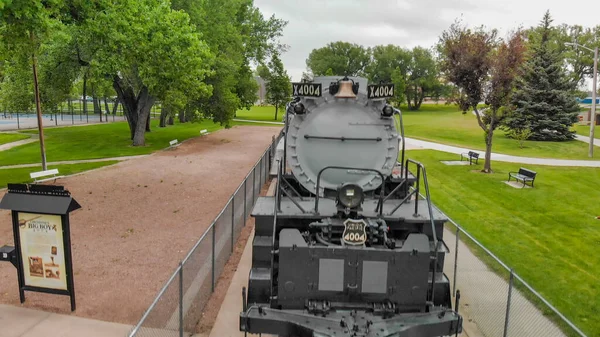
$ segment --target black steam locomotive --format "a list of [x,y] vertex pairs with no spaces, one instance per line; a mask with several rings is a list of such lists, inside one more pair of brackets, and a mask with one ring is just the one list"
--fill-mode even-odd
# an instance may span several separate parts
[[420,163],[404,158],[404,144],[400,111],[387,103],[386,99],[393,96],[394,86],[383,84],[368,85],[364,78],[317,77],[311,82],[293,83],[294,99],[286,108],[283,156],[277,164],[278,171],[274,196],[259,197],[252,212],[256,225],[253,246],[253,256],[247,292],[243,289],[243,310],[240,315],[240,332],[302,337],[365,336],[456,336],[462,331],[462,318],[453,308],[449,280],[443,272],[444,258],[449,251],[443,240],[443,224],[447,219],[432,209],[428,192],[425,169]]

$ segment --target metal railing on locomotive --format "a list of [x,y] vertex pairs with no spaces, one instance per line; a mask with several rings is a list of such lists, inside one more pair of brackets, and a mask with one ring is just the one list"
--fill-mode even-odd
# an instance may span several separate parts
[[[316,187],[316,191],[319,191],[320,183],[320,179],[323,172],[329,169],[349,169],[376,173],[380,176],[382,183],[381,191],[375,212],[379,212],[379,217],[383,217],[383,206],[385,202],[401,188],[406,188],[405,184],[407,183],[409,170],[408,169],[409,163],[415,164],[417,168],[417,177],[416,181],[417,185],[388,215],[392,215],[404,204],[410,201],[410,199],[415,195],[415,209],[414,216],[419,216],[418,203],[420,188],[421,172],[423,172],[423,180],[425,189],[433,241],[435,249],[432,253],[433,267],[434,265],[433,276],[437,271],[437,258],[441,243],[436,234],[428,182],[425,168],[422,163],[409,159],[405,159],[405,136],[402,113],[400,109],[394,108],[394,112],[393,116],[398,115],[398,119],[400,132],[401,152],[401,172],[404,176],[404,180],[393,190],[385,197],[385,180],[383,175],[379,170],[353,167],[328,166],[320,170],[317,176]],[[288,129],[288,115],[292,110],[291,104],[294,102],[288,102],[286,105],[286,114],[284,118],[284,147],[283,160],[278,161],[278,167],[275,200],[272,240],[272,246],[275,253],[277,252],[276,246],[276,231],[277,213],[281,211],[281,192],[283,192],[302,213],[309,213],[294,198],[287,190],[282,187],[281,181],[293,192],[298,199],[303,200],[301,195],[283,176],[283,172],[286,166],[287,133]],[[432,277],[431,294],[429,301],[433,304],[434,302],[435,277]],[[320,193],[316,193],[315,202],[314,213],[318,214]],[[274,277],[271,277],[271,294],[274,294],[275,286]],[[271,265],[274,265],[275,254],[271,254]]]

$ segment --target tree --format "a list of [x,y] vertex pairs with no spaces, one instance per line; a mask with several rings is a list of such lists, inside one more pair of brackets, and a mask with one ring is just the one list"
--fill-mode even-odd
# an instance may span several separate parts
[[438,78],[438,71],[436,63],[431,52],[427,49],[420,47],[415,47],[410,53],[410,60],[407,66],[405,82],[406,83],[405,92],[409,109],[412,110],[419,110],[425,96],[432,95],[440,86]]
[[269,70],[268,81],[266,85],[267,95],[267,101],[271,104],[275,105],[275,115],[274,119],[277,120],[278,112],[278,108],[291,99],[291,84],[290,79],[285,70],[282,62],[276,53],[274,54],[268,66]]
[[[439,48],[442,56],[441,67],[448,81],[456,85],[460,97],[466,100],[468,106],[474,110],[479,125],[484,132],[486,147],[485,162],[483,172],[491,173],[491,156],[493,132],[501,123],[505,115],[505,108],[509,101],[513,89],[515,78],[524,58],[525,47],[521,32],[512,33],[506,40],[497,40],[496,31],[485,31],[481,28],[473,31],[456,23],[441,35]],[[479,109],[478,105],[482,100],[489,107],[483,111]]]
[[183,106],[193,99],[211,94],[211,87],[202,81],[210,72],[210,65],[213,61],[213,55],[190,23],[189,17],[185,12],[172,10],[167,0],[124,0],[118,2],[97,4],[100,8],[82,8],[77,14],[82,16],[78,21],[81,38],[86,50],[91,50],[90,70],[99,77],[104,77],[111,81],[126,114],[134,147],[145,145],[145,133],[149,125],[150,109],[157,98],[170,106]]
[[372,60],[366,70],[367,76],[371,83],[393,83],[395,87],[394,97],[390,100],[398,105],[403,104],[406,86],[406,74],[411,57],[410,51],[394,45],[379,45],[372,48]]
[[38,72],[38,58],[41,45],[54,29],[62,23],[57,18],[63,3],[59,0],[50,1],[38,0],[30,0],[26,1],[4,1],[0,3],[0,16],[2,19],[0,22],[0,31],[2,34],[3,51],[7,54],[23,60],[24,56],[30,60],[32,73],[34,98],[38,120],[38,125],[41,155],[42,168],[46,171],[46,157],[43,132],[42,117]]
[[550,15],[547,11],[540,25],[540,37],[531,42],[531,55],[524,65],[524,71],[517,81],[517,89],[511,101],[513,107],[509,116],[504,123],[506,129],[517,130],[528,124],[531,131],[530,139],[560,141],[574,139],[574,132],[569,129],[577,120],[577,115],[579,108],[573,93],[576,88],[576,83],[565,71],[563,67],[563,59],[559,50],[551,47],[550,42],[553,38]]
[[197,28],[210,48],[216,56],[216,60],[211,66],[211,73],[205,81],[212,87],[212,95],[195,100],[189,103],[180,115],[180,119],[198,119],[204,117],[212,118],[213,122],[218,122],[227,126],[237,110],[241,108],[249,108],[256,100],[257,87],[249,67],[250,63],[262,64],[265,58],[274,52],[284,50],[285,46],[279,44],[277,40],[281,35],[282,29],[287,23],[272,16],[266,20],[250,0],[208,0],[204,1],[188,0],[175,0],[172,8],[185,10],[191,16],[191,21]]
[[321,48],[312,50],[306,61],[308,69],[315,76],[325,76],[329,68],[335,76],[363,76],[366,68],[370,61],[370,49],[357,44],[353,44],[346,42],[339,41],[330,43]]

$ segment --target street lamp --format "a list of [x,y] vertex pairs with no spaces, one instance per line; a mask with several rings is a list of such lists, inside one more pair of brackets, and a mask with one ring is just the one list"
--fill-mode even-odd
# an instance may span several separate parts
[[568,42],[564,45],[569,45],[577,47],[581,47],[589,51],[594,53],[593,79],[592,103],[590,119],[590,130],[589,153],[589,157],[593,157],[594,137],[594,131],[596,120],[596,103],[597,81],[597,74],[598,52],[598,47],[596,46],[593,50],[585,46],[574,43],[570,43]]

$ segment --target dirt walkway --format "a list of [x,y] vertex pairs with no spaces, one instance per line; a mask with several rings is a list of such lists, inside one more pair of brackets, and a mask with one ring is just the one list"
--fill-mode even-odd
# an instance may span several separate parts
[[[86,174],[59,180],[56,184],[64,184],[83,207],[71,215],[72,239],[77,310],[74,315],[128,324],[136,323],[174,269],[215,217],[268,145],[272,136],[279,132],[279,128],[243,126],[221,131],[188,141],[174,150],[162,151],[150,156],[127,161]],[[69,314],[69,297],[27,292],[24,306],[53,312]],[[16,273],[12,265],[5,263],[0,265],[0,302],[19,306]],[[13,243],[9,212],[0,212],[0,245]]]

